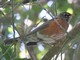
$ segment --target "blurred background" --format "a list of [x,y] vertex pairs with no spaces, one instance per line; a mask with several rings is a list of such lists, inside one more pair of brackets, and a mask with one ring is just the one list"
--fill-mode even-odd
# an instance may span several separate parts
[[[24,38],[22,42],[20,38],[19,40],[18,37],[23,36],[23,37],[30,32],[32,28],[34,29],[38,25],[44,23],[44,22],[53,18],[59,14],[60,13],[66,11],[74,15],[73,16],[73,17],[71,21],[70,20],[70,25],[68,31],[69,32],[76,24],[80,22],[80,0],[0,0],[0,60],[32,60],[29,53],[25,45],[24,40]],[[79,34],[78,34],[75,39],[71,40],[67,46],[65,46],[64,50],[63,48],[64,52],[64,53],[61,54],[61,52],[58,56],[56,60],[79,60],[80,58],[80,39]],[[34,45],[31,51],[34,52],[33,55],[36,56],[35,60],[41,60],[49,50],[51,47],[50,45],[38,44],[39,45]],[[56,55],[51,58],[53,60],[54,60],[54,59]],[[9,41],[3,42],[6,40],[11,40]],[[49,59],[48,58],[47,56],[47,59],[48,60],[51,60]],[[80,34],[80,31],[79,32]],[[12,41],[13,40],[15,41]],[[20,41],[17,41],[18,40]],[[32,51],[33,50],[35,51]]]

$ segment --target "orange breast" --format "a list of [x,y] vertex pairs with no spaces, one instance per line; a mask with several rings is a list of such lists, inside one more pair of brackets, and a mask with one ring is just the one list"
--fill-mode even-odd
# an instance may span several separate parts
[[[58,19],[56,21],[51,22],[51,24],[49,26],[41,31],[42,34],[44,34],[44,35],[49,35],[50,37],[51,35],[55,35],[55,34],[61,34],[61,33],[65,33],[66,30],[67,30],[69,24],[67,23],[67,21]],[[58,22],[59,24],[56,23],[56,21]],[[62,26],[60,27],[60,26]],[[62,28],[64,28],[62,29]],[[63,29],[65,29],[63,30]],[[61,27],[62,27],[62,28]],[[65,30],[65,31],[64,30]]]

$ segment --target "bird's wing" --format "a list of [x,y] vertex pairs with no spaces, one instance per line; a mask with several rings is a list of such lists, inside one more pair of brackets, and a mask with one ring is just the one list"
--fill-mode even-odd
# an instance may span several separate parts
[[55,20],[52,19],[44,23],[40,26],[35,29],[28,34],[26,35],[28,36],[37,32],[44,29],[44,28],[48,27],[51,22]]

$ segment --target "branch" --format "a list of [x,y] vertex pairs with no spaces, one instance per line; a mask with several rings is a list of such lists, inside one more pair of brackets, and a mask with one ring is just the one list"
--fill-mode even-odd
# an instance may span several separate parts
[[26,49],[27,49],[32,60],[38,60],[36,56],[36,53],[34,51],[34,46],[30,45],[32,46],[27,46],[26,44]]

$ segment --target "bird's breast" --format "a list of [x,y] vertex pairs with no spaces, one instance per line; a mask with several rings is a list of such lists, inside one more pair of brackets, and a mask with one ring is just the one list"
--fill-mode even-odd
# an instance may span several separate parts
[[50,25],[46,28],[40,31],[41,34],[50,36],[54,36],[54,37],[65,34],[68,28],[69,23],[68,25],[67,21],[58,19],[55,21],[51,22],[51,24],[48,24]]

